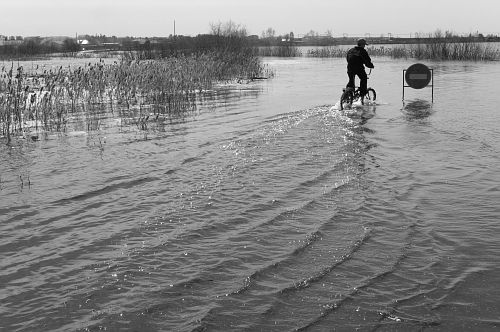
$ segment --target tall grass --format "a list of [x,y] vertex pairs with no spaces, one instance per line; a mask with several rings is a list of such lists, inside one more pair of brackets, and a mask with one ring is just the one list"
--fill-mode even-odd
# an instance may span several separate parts
[[[312,49],[308,50],[307,55],[309,57],[327,58],[338,57],[346,57],[349,48],[330,47],[320,48]],[[407,51],[403,48],[396,48],[380,46],[379,47],[371,46],[366,49],[370,56],[383,56],[400,57],[404,57],[409,55]]]
[[258,47],[256,52],[258,56],[277,57],[300,57],[303,55],[301,51],[297,46],[291,45],[280,45],[278,46],[270,46]]
[[[435,60],[449,60],[472,61],[491,61],[500,60],[500,50],[493,48],[490,44],[484,43],[480,43],[471,38],[465,37],[451,39],[440,36],[438,33],[433,37],[420,40],[415,44],[387,46],[371,46],[366,49],[371,56],[388,56],[394,58],[409,58]],[[329,47],[323,48],[312,49],[307,52],[307,56],[312,57],[345,57],[347,52],[348,48]]]
[[500,60],[500,51],[487,44],[475,42],[471,42],[466,40],[459,42],[449,42],[443,39],[438,39],[424,44],[420,43],[411,45],[394,47],[389,51],[389,55],[394,58],[412,58],[419,59],[442,60],[476,61],[491,61]]
[[308,50],[307,54],[305,54],[309,57],[327,58],[334,57],[345,57],[347,54],[348,49],[344,48],[332,47],[327,47],[323,48],[319,48],[313,49]]
[[94,129],[99,126],[100,119],[104,110],[119,110],[122,116],[132,117],[138,115],[139,119],[176,114],[195,109],[198,95],[204,91],[212,89],[216,83],[245,79],[259,78],[273,75],[258,58],[246,52],[213,52],[173,57],[157,60],[143,60],[123,59],[108,65],[101,61],[74,68],[69,67],[40,71],[27,72],[23,66],[11,64],[2,68],[0,74],[0,126],[1,134],[10,143],[12,135],[25,135],[33,130],[55,131],[66,130],[68,124],[74,117],[83,115],[89,130]]

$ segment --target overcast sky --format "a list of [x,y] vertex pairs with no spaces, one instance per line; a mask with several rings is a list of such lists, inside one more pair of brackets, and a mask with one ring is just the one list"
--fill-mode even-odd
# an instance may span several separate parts
[[432,33],[438,29],[462,33],[500,34],[500,1],[496,0],[356,0],[154,0],[0,0],[0,35],[31,36],[73,36],[77,34],[103,34],[109,36],[132,36],[139,37],[168,36],[174,33],[174,20],[177,34],[194,36],[209,32],[211,23],[226,22],[230,20],[245,27],[249,34],[261,35],[269,27],[273,28],[278,35],[293,32],[297,37],[311,31],[322,34],[330,30],[334,36],[353,35],[407,35],[417,33]]

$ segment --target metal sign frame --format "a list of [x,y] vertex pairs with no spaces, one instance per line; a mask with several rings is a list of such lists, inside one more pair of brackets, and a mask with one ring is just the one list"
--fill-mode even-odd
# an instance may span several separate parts
[[[429,69],[431,73],[431,84],[428,84],[426,87],[430,86],[432,88],[431,91],[431,99],[433,104],[434,90],[434,82],[433,77],[434,79],[433,73],[433,69],[429,68]],[[412,88],[410,85],[406,85],[405,82],[405,75],[407,70],[405,68],[403,71],[403,91],[402,100],[404,101],[405,92],[405,88],[409,88],[408,87]]]

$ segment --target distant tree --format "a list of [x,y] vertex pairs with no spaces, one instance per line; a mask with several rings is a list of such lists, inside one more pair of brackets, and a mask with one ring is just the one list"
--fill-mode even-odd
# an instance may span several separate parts
[[434,33],[434,34],[433,36],[430,32],[429,37],[433,38],[440,39],[444,37],[444,35],[441,29],[437,29]]
[[31,55],[35,55],[41,53],[42,49],[41,44],[39,39],[38,38],[36,39],[30,39],[26,41],[22,44],[20,45],[19,50],[21,54]]
[[224,23],[220,22],[216,23],[210,23],[210,34],[219,36],[230,37],[247,37],[247,31],[245,27],[230,20]]
[[275,38],[276,34],[275,30],[273,28],[269,27],[268,29],[262,32],[262,38]]
[[63,51],[68,52],[77,52],[81,50],[81,48],[79,44],[73,39],[72,38],[68,38],[63,41]]
[[312,30],[311,30],[303,36],[307,37],[311,37],[314,38],[319,36],[320,35],[316,32]]

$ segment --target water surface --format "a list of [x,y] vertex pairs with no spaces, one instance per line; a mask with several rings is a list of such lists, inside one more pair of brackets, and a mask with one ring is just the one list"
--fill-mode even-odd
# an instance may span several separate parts
[[498,111],[499,97],[493,83],[500,74],[499,63],[426,62],[434,71],[434,104],[430,103],[432,89],[405,90],[406,101],[402,102],[402,70],[415,62],[378,58],[368,84],[378,92],[377,104],[343,112],[334,107],[347,80],[344,59],[265,59],[276,72],[275,79],[220,87],[194,113],[165,122],[150,122],[146,130],[112,118],[98,130],[48,134],[39,141],[19,141],[0,145],[0,329],[8,331],[75,330],[207,331],[366,330],[498,330],[500,304],[499,185],[500,116]]

